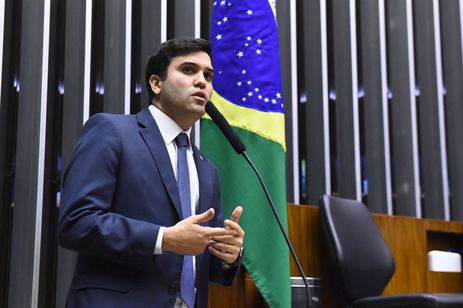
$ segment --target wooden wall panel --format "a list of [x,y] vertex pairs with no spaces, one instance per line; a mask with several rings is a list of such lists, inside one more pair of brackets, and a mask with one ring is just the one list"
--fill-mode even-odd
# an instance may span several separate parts
[[440,220],[428,219],[418,219],[414,218],[380,215],[374,215],[374,218],[380,229],[386,241],[393,252],[396,262],[396,272],[384,291],[384,294],[409,293],[416,292],[440,292],[444,293],[453,292],[463,292],[463,273],[453,273],[431,272],[427,270],[427,254],[430,250],[437,249],[446,251],[450,249],[462,252],[463,240],[463,224],[460,222],[448,222]]
[[[425,292],[426,286],[424,276],[426,272],[426,263],[427,261],[425,252],[426,248],[426,243],[425,234],[422,233],[421,226],[416,219],[404,217],[395,217],[397,223],[393,224],[388,216],[377,215],[375,220],[379,227],[395,258],[396,270],[388,285],[384,291],[385,294],[401,293],[401,290],[408,290],[408,293],[415,292]],[[406,281],[408,286],[403,286]]]

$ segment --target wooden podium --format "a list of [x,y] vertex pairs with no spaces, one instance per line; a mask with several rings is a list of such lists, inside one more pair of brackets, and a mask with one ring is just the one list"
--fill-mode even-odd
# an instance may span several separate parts
[[[430,272],[427,268],[427,253],[434,249],[447,251],[451,250],[456,252],[463,253],[463,222],[451,222],[429,219],[420,219],[409,217],[373,214],[374,219],[393,253],[396,263],[395,273],[382,294],[417,293],[447,293],[454,292],[463,293],[463,273]],[[318,206],[298,205],[288,204],[288,222],[289,236],[307,277],[321,277],[322,293],[322,303],[324,307],[335,307],[339,306],[329,273],[329,268],[326,262],[326,248],[321,238],[319,228]],[[249,275],[242,271],[232,287],[224,287],[210,284],[209,307],[267,307]],[[291,276],[300,276],[291,257]]]

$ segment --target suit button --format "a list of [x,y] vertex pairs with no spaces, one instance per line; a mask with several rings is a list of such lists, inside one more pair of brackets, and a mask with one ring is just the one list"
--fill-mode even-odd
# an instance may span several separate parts
[[174,284],[170,285],[168,288],[168,292],[170,295],[174,295],[178,293],[178,285]]

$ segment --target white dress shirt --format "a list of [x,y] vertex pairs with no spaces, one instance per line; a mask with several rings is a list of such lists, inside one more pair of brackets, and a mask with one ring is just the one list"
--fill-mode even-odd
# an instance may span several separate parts
[[[158,126],[168,151],[175,177],[178,181],[177,150],[177,146],[175,140],[179,133],[186,133],[189,139],[189,145],[187,149],[187,160],[189,169],[190,181],[191,207],[191,212],[193,216],[196,212],[196,210],[199,200],[199,182],[191,144],[190,136],[191,132],[191,128],[184,132],[181,127],[159,109],[153,105],[149,105],[149,109],[155,120]],[[159,231],[154,252],[154,254],[162,254],[162,240],[165,227],[161,227]]]
[[[160,131],[163,139],[166,145],[174,173],[178,183],[177,146],[175,140],[177,136],[181,133],[187,134],[189,142],[187,150],[187,159],[189,171],[190,181],[191,207],[191,211],[192,215],[195,215],[197,206],[199,201],[199,183],[196,166],[194,161],[190,135],[191,133],[191,128],[185,131],[169,117],[156,107],[150,104],[149,109],[152,115],[155,120]],[[163,225],[159,230],[155,247],[154,254],[162,254],[162,241],[165,228]],[[174,308],[188,308],[179,296],[177,297]],[[193,256],[193,268],[195,268],[196,258]],[[194,274],[196,276],[195,271]]]

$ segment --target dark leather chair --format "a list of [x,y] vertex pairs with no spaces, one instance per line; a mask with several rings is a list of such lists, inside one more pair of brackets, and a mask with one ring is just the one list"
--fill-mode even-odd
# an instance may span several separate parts
[[328,247],[330,271],[333,275],[336,291],[343,303],[348,307],[360,308],[369,307],[459,307],[463,307],[463,294],[405,294],[385,296],[380,295],[395,271],[394,257],[371,216],[369,210],[363,203],[353,200],[343,199],[325,195],[320,198],[320,216],[322,232]]

